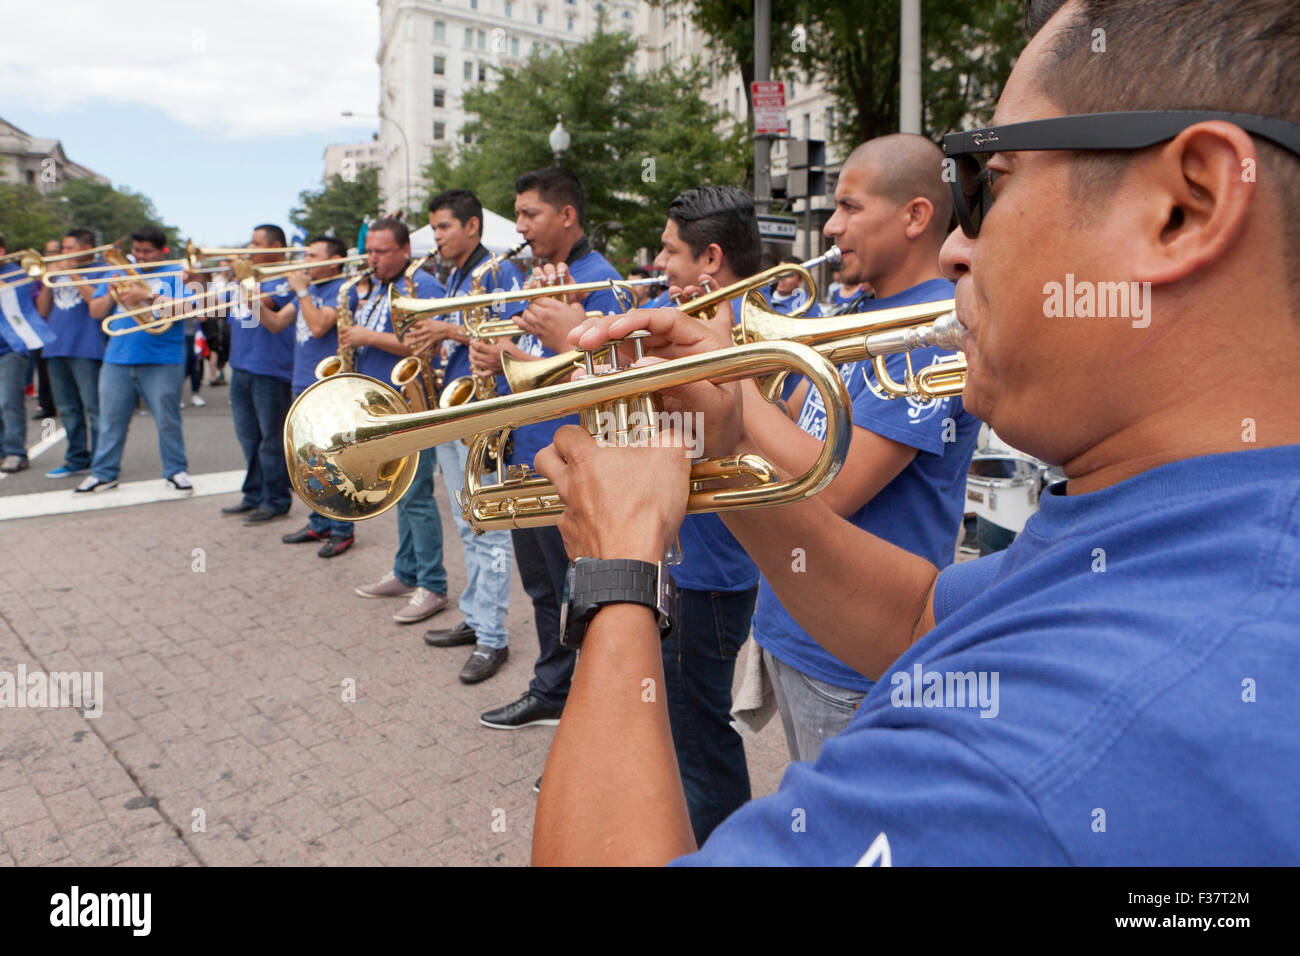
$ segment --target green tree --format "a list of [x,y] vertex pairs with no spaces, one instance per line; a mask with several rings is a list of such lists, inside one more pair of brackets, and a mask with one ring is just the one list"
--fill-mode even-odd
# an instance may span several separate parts
[[[898,130],[900,58],[899,47],[900,15],[897,0],[772,0],[772,64],[774,77],[820,79],[835,100],[836,122],[831,138],[844,148]],[[922,132],[934,140],[964,124],[987,122],[1022,43],[1023,4],[1015,0],[922,0]],[[727,66],[739,68],[747,90],[753,75],[753,29],[751,0],[695,0],[691,15],[693,24],[707,35],[710,47],[728,54]]]
[[534,56],[520,66],[502,68],[495,88],[466,91],[465,110],[477,115],[461,131],[471,139],[454,154],[440,151],[423,173],[430,195],[448,188],[472,188],[486,207],[508,216],[512,215],[515,179],[523,172],[554,163],[548,137],[560,112],[573,141],[562,162],[582,180],[587,195],[586,222],[588,232],[611,220],[623,224],[610,243],[610,257],[626,261],[639,247],[658,248],[666,206],[676,194],[696,184],[745,182],[747,148],[743,129],[723,141],[712,130],[720,118],[698,95],[706,76],[697,63],[684,70],[637,74],[634,67],[635,41],[619,32],[599,32],[586,43],[549,56]]
[[103,242],[111,242],[123,237],[145,224],[157,225],[167,236],[169,246],[175,250],[178,245],[177,228],[163,223],[151,200],[142,194],[87,179],[67,181],[61,190],[50,198],[56,209],[61,209],[68,228],[86,228],[96,232]]
[[151,201],[143,195],[90,180],[67,180],[61,190],[44,196],[30,185],[0,183],[0,234],[4,234],[9,251],[30,247],[41,251],[46,240],[61,238],[70,228],[88,228],[95,232],[102,243],[115,241],[145,224],[157,225],[165,232],[172,247],[177,248],[177,229],[163,223]]
[[332,228],[334,235],[350,248],[355,246],[362,225],[368,217],[373,216],[379,207],[378,168],[368,167],[359,170],[350,180],[336,173],[321,189],[302,191],[299,196],[300,206],[291,210],[289,220],[306,231],[309,236],[325,234]]

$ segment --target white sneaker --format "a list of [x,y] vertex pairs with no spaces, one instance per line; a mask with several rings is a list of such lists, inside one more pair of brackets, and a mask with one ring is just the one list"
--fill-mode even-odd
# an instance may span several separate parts
[[92,474],[86,478],[83,482],[74,489],[74,493],[87,493],[110,490],[118,487],[118,480],[105,481],[98,478]]
[[192,406],[199,407],[204,407],[206,404],[205,400],[196,394],[191,396],[190,403]]
[[170,484],[174,490],[181,492],[191,492],[194,490],[191,482],[190,477],[186,471],[180,471],[165,479]]

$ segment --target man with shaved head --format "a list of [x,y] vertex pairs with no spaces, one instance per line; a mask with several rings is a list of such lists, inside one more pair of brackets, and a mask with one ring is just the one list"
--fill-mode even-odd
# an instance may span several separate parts
[[[850,451],[842,471],[820,497],[838,515],[943,569],[952,562],[964,510],[965,477],[980,425],[955,397],[924,404],[909,400],[882,402],[869,387],[874,375],[869,362],[844,364],[839,369],[853,401],[853,430]],[[918,135],[900,134],[874,139],[857,147],[843,166],[836,189],[836,210],[823,231],[841,248],[843,282],[852,285],[868,282],[876,296],[858,295],[845,312],[863,312],[952,298],[954,285],[939,273],[939,253],[951,216],[952,196],[942,180],[943,156],[934,144]],[[823,742],[845,728],[874,682],[827,652],[794,620],[765,576],[761,580],[752,631],[773,686],[792,760],[816,760]],[[767,458],[793,474],[804,472],[820,454],[827,424],[819,394],[804,380],[783,407],[767,403],[750,380],[743,385],[745,416]],[[930,364],[945,354],[931,348],[912,354],[913,368]],[[895,380],[903,378],[906,356],[896,354],[888,362]]]

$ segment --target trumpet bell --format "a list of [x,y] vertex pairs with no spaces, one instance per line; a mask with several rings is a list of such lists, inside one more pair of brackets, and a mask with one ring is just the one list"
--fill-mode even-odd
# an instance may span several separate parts
[[314,383],[299,396],[289,410],[284,429],[285,454],[292,486],[303,501],[317,513],[345,522],[376,516],[394,506],[414,480],[418,457],[412,454],[392,460],[381,460],[364,444],[356,444],[387,419],[411,411],[397,390],[375,379],[352,372],[339,372]]

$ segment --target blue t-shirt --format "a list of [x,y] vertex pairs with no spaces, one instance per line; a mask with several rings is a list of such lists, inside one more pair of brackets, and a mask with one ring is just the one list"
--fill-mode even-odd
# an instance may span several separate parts
[[[338,353],[337,329],[332,325],[322,336],[314,337],[303,316],[299,307],[294,326],[295,343],[291,386],[295,395],[310,386],[315,380],[315,369],[321,360]],[[309,286],[309,296],[317,309],[336,309],[338,304],[338,292],[347,277],[341,276],[334,279]]]
[[[52,301],[47,323],[56,336],[55,341],[43,349],[44,358],[69,357],[99,360],[104,356],[107,339],[99,320],[91,319],[88,301],[80,294],[80,287],[71,285],[71,278],[64,276],[56,276],[51,279],[50,289]],[[106,287],[102,284],[93,290],[92,296],[106,294]],[[103,264],[100,259],[93,264]]]
[[[760,578],[757,567],[716,513],[687,515],[678,531],[684,560],[670,570],[678,588],[704,591],[742,591],[754,587]],[[664,292],[648,301],[642,308],[674,307],[668,293]],[[738,296],[729,303],[735,321],[739,322],[741,301]]]
[[[354,286],[351,296],[354,324],[381,333],[394,333],[389,314],[388,288],[394,281],[378,282],[372,277],[369,295],[361,301]],[[390,382],[392,370],[401,357],[375,346],[365,346],[356,351],[356,371],[386,383]],[[395,294],[416,296],[422,298],[444,298],[444,288],[439,280],[424,269],[419,269],[411,280],[415,289],[409,289],[407,281],[401,272],[396,278],[397,288]]]
[[[1011,865],[1036,864],[1197,866],[1292,865],[1300,858],[1300,693],[1300,656],[1296,652],[1300,597],[1300,444],[1186,459],[1086,495],[1045,494],[1023,532],[1007,550],[942,572],[934,595],[937,626],[905,653],[869,694],[845,731],[825,744],[816,764],[792,764],[777,794],[747,805],[722,824],[689,863],[855,863],[874,845],[898,864]],[[971,679],[986,692],[975,707],[960,700]],[[791,832],[796,807],[807,826]]]
[[[868,503],[848,518],[854,524],[943,568],[951,564],[964,510],[966,477],[981,423],[964,409],[960,397],[946,398],[924,405],[909,399],[889,401],[878,398],[868,386],[868,376],[875,380],[870,361],[839,365],[851,399],[853,424],[918,450],[912,462]],[[765,579],[761,581],[753,623],[755,641],[785,663],[814,678],[848,689],[867,690],[873,683],[828,653],[794,621]],[[885,299],[862,299],[859,310],[870,311],[952,298],[954,285],[946,279],[933,279]],[[818,439],[824,439],[826,418],[820,395],[810,388],[798,416],[798,427]],[[932,348],[911,352],[913,368],[925,367],[948,353]],[[898,353],[886,361],[892,376],[903,378],[906,356]]]
[[[278,332],[272,332],[253,316],[251,309],[237,306],[229,311],[231,334],[229,365],[247,373],[267,376],[290,384],[293,376],[296,331],[292,323]],[[260,284],[258,292],[269,296],[273,307],[278,310],[297,299],[286,277],[277,277]]]
[[[445,384],[458,378],[471,375],[468,345],[451,339],[445,339],[440,350]],[[508,261],[500,264],[499,274],[489,269],[483,280],[484,292],[519,290],[523,286],[524,277],[518,268]],[[454,267],[447,279],[445,294],[449,297],[470,295],[471,285],[470,273],[490,255],[485,248],[480,247],[484,253],[482,257],[472,255],[466,264],[468,268],[462,273],[460,269]],[[527,303],[522,301],[495,305],[489,310],[488,319],[492,321],[512,318],[526,309]],[[454,324],[464,325],[461,311],[441,316],[444,321]],[[509,391],[503,377],[498,375],[498,395]]]
[[[578,417],[576,415],[518,427],[513,432],[512,452],[508,457],[508,464],[531,464],[538,451],[552,443],[555,430],[566,424],[578,424]],[[607,279],[621,279],[620,273],[599,253],[591,249],[567,263],[572,283],[584,283]],[[597,290],[585,296],[581,301],[584,310],[610,314],[621,313],[625,311],[613,292],[608,290]],[[519,347],[528,354],[541,357],[548,357],[557,354],[543,347],[534,335],[528,334],[519,339]]]
[[[185,339],[183,318],[179,318],[164,332],[157,335],[144,330],[108,338],[103,358],[106,363],[120,365],[162,364],[169,365],[185,364]],[[182,268],[176,265],[153,268],[146,263],[131,267],[147,281],[152,292],[172,298],[186,298],[191,296],[184,284]],[[113,318],[109,325],[111,329],[130,328],[142,322],[153,321],[151,313],[143,313],[133,318]],[[106,283],[95,289],[95,298],[108,292],[108,287]],[[110,318],[126,310],[116,304]],[[121,275],[126,273],[115,272],[111,275]]]

